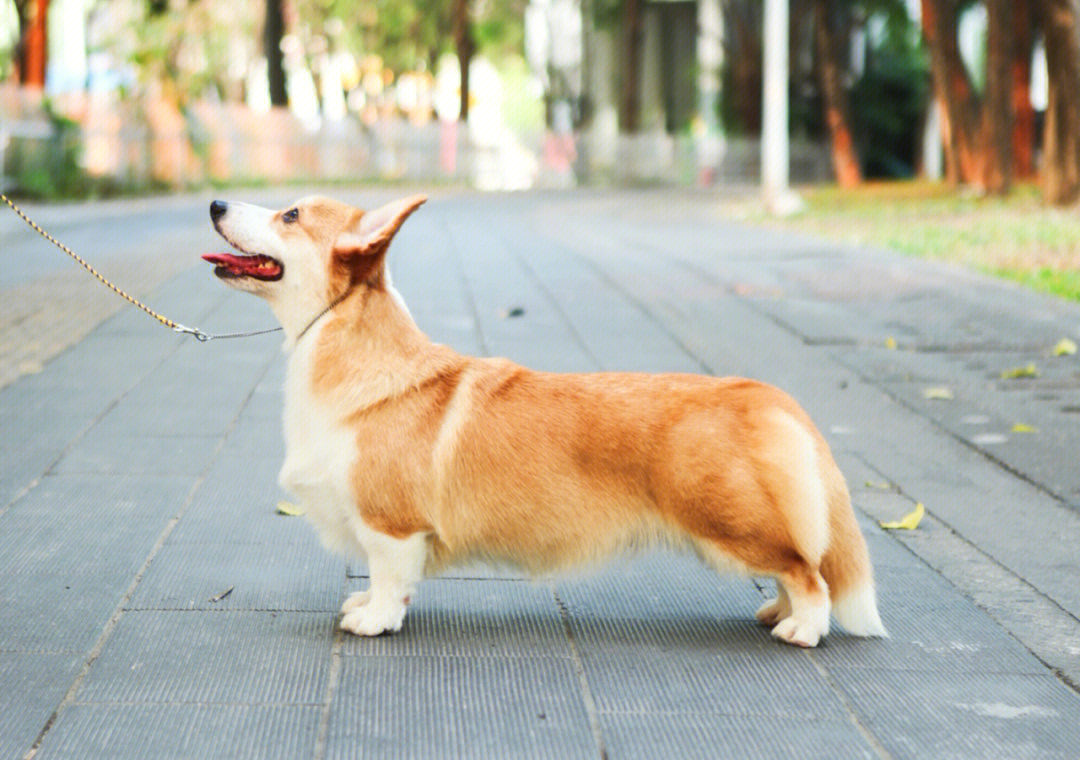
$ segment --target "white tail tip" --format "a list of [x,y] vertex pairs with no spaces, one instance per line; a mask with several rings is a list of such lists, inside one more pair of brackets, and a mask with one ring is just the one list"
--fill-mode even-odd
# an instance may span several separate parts
[[880,618],[877,607],[875,590],[871,582],[850,591],[833,603],[832,612],[837,622],[851,635],[863,637],[888,637],[888,634]]

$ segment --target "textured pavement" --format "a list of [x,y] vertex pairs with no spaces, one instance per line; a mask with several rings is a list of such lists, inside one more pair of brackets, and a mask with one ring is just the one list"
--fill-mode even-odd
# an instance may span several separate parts
[[[86,278],[47,306],[26,300],[52,277],[72,277],[61,254],[4,221],[0,351],[38,350],[0,392],[0,757],[53,758],[659,758],[1076,758],[1080,736],[1080,356],[1053,357],[1051,349],[1064,336],[1080,341],[1080,308],[958,270],[734,223],[722,198],[677,190],[494,196],[439,194],[407,223],[390,253],[395,283],[426,332],[464,352],[503,355],[541,369],[688,371],[751,376],[779,384],[801,401],[825,433],[848,479],[875,565],[888,640],[858,640],[836,631],[812,652],[779,645],[751,617],[769,591],[768,582],[718,577],[688,557],[659,553],[622,560],[578,577],[525,579],[509,571],[467,567],[422,584],[400,634],[363,640],[335,632],[336,611],[347,593],[366,586],[364,564],[325,553],[302,518],[276,515],[283,361],[277,336],[202,344],[167,331],[132,307],[110,312],[75,308],[101,287]],[[149,304],[177,320],[214,332],[266,327],[273,317],[261,301],[223,288],[196,257],[216,244],[202,196],[39,210],[81,254],[110,260],[120,274],[145,272]],[[77,331],[3,318],[19,310],[67,314]],[[906,514],[918,501],[929,513],[915,532],[885,532],[877,524]],[[397,194],[382,189],[333,193],[369,208]],[[284,205],[291,191],[233,191],[236,200]],[[1006,380],[1001,374],[1031,362],[1039,377]]]

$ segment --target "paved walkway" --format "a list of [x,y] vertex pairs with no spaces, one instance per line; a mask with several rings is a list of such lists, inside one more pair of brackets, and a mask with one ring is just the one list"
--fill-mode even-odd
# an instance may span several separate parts
[[[408,222],[391,252],[395,281],[424,329],[462,351],[504,355],[546,370],[669,370],[748,375],[777,383],[800,399],[825,432],[847,476],[875,564],[888,641],[855,640],[838,633],[812,652],[779,645],[751,620],[767,589],[746,579],[719,579],[686,557],[658,554],[617,563],[579,579],[528,579],[474,567],[423,583],[401,634],[364,641],[335,632],[336,609],[347,593],[365,585],[364,566],[324,553],[302,519],[275,514],[283,361],[276,336],[202,345],[168,332],[134,309],[83,319],[86,337],[0,389],[0,757],[85,758],[452,758],[1075,758],[1080,741],[1080,356],[1052,357],[1059,338],[1080,339],[1080,309],[953,269],[738,225],[723,217],[721,199],[688,193],[650,191],[501,196],[438,195]],[[196,259],[214,243],[202,197],[83,208],[63,225],[88,257],[147,240],[142,259],[167,267],[149,301],[170,316],[213,332],[263,327],[273,319],[261,301],[224,289]],[[24,257],[59,257],[4,226],[4,302],[61,268],[18,275]],[[924,502],[929,515],[913,533],[885,533],[876,521],[899,517]],[[236,192],[237,199],[285,204],[290,192]],[[390,197],[382,191],[335,193],[369,207]],[[1002,373],[1031,362],[1039,377],[1003,380]],[[15,343],[37,339],[8,324],[0,334]]]

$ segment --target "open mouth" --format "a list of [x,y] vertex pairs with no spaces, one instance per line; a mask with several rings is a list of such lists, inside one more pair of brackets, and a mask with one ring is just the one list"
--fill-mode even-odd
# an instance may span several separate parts
[[236,255],[225,253],[210,253],[202,255],[203,259],[215,265],[214,274],[221,279],[248,278],[266,281],[277,281],[283,276],[283,267],[282,263],[271,257],[259,254],[250,254]]

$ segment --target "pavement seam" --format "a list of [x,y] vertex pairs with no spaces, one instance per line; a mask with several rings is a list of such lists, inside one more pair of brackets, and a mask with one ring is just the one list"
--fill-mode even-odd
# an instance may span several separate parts
[[[235,413],[228,428],[216,447],[208,463],[193,484],[181,507],[166,525],[107,622],[76,677],[60,702],[47,720],[30,748],[23,756],[23,760],[32,760],[63,710],[75,702],[75,697],[94,663],[105,647],[123,615],[139,584],[159,552],[166,544],[168,537],[186,512],[216,462],[217,457],[237,425],[244,409],[250,401],[259,383],[267,373],[276,356],[266,362],[249,391]],[[163,358],[159,366],[174,354],[175,350]],[[130,387],[110,408],[119,402],[131,389]],[[182,343],[177,343],[177,351]]]
[[641,300],[630,292],[612,277],[594,261],[578,251],[566,246],[551,238],[546,237],[552,244],[557,245],[578,260],[597,277],[620,295],[623,299],[637,310],[678,348],[682,351],[708,375],[715,376],[716,373],[713,368],[697,355],[695,351],[689,346]]
[[854,706],[840,686],[835,682],[830,671],[822,665],[812,650],[807,650],[806,655],[829,687],[837,696],[849,720],[858,732],[867,742],[881,760],[894,760],[894,757],[861,720]]
[[444,217],[439,217],[446,234],[444,239],[448,247],[452,250],[458,279],[474,321],[474,328],[481,351],[484,356],[490,356],[491,352],[482,325],[478,308],[473,291],[466,275],[459,246],[455,242],[448,223]]
[[[893,541],[901,546],[926,567],[942,578],[974,605],[985,612],[1005,631],[1070,689],[1080,693],[1080,684],[1058,667],[1047,661],[1037,652],[990,608],[976,600],[968,589],[956,582],[947,570],[937,568],[906,541],[895,535],[890,535]],[[937,515],[928,516],[948,531],[948,537],[961,543],[985,563],[996,568],[1022,586],[1030,590],[1035,596],[1080,627],[1080,619],[1070,611],[998,560],[967,539],[948,522]],[[887,475],[857,452],[849,452],[861,460],[864,465],[883,478],[888,479]],[[909,494],[898,484],[894,484],[897,494],[916,504],[916,499]]]
[[[40,475],[33,479],[13,496],[0,510],[0,517],[35,488],[41,481],[45,477],[52,473],[61,460],[82,441],[91,429],[95,426],[119,404],[129,393],[168,360],[175,352],[175,348],[140,376],[137,380],[115,396],[102,410],[98,415],[90,419],[80,430],[76,432],[64,447],[42,471]],[[177,343],[177,349],[181,343]]]
[[[333,642],[331,648],[331,659],[325,696],[320,708],[320,718],[313,757],[317,760],[323,760],[326,756],[328,746],[329,730],[332,708],[339,684],[343,658],[344,633],[339,626],[335,626]],[[347,592],[349,580],[347,575],[343,578],[342,587],[342,593]]]
[[[966,448],[975,452],[996,466],[1054,499],[1067,508],[1074,509],[1075,505],[1065,498],[1031,476],[1021,471],[946,427],[936,419],[928,415],[904,398],[890,390],[886,384],[872,377],[856,365],[851,364],[833,353],[826,351],[826,355],[831,361],[849,371],[869,386],[876,389],[898,405],[924,420],[951,439],[961,444]],[[754,299],[740,298],[740,300],[755,312],[805,344],[814,347],[818,347],[808,342],[805,336],[786,321],[762,306]],[[717,285],[724,287],[711,273],[688,262],[681,262],[694,271],[710,279]]]
[[560,302],[535,269],[527,261],[524,257],[508,244],[506,237],[500,232],[498,238],[504,247],[517,262],[548,301],[557,314],[567,327],[572,337],[595,367],[599,369],[604,369],[603,364],[591,349],[586,341]]
[[580,691],[590,730],[594,740],[599,760],[607,760],[608,754],[605,746],[596,703],[585,671],[582,658],[570,623],[568,610],[565,603],[559,596],[554,583],[549,581],[548,585],[557,608],[571,654],[571,659],[574,669],[579,681]]
[[[185,342],[183,338],[175,340],[177,336],[173,335],[175,342],[173,350],[167,353],[156,363],[112,399],[97,416],[93,418],[80,430],[76,432],[60,452],[46,467],[41,474],[17,492],[0,510],[0,517],[35,488],[43,478],[49,475],[70,451],[82,441],[89,432],[94,427],[148,377],[171,358]],[[214,305],[205,310],[202,316],[206,316],[221,306],[225,300],[225,296],[221,296]],[[82,342],[78,340],[57,354],[58,356]],[[91,332],[107,322],[108,318],[95,325]]]
[[996,457],[991,453],[968,440],[946,427],[936,419],[924,413],[917,407],[901,396],[890,390],[888,386],[875,380],[856,367],[849,364],[839,357],[830,355],[831,360],[850,371],[868,385],[877,389],[898,405],[924,420],[951,439],[961,444],[966,448],[975,452],[991,463],[1058,502],[1066,508],[1076,510],[1076,506],[1066,498],[1024,472]]

